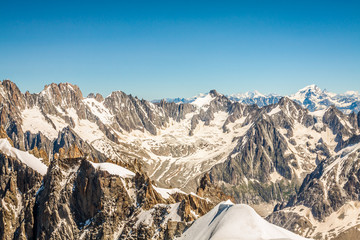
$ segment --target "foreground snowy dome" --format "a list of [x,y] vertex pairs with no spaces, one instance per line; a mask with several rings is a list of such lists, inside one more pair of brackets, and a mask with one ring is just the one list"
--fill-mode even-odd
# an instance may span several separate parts
[[195,239],[200,240],[247,240],[305,240],[305,238],[299,236],[289,231],[272,224],[268,222],[258,215],[250,206],[243,204],[233,204],[230,200],[219,204],[207,214],[195,221],[193,225],[184,233],[180,239],[184,240],[188,239],[191,240]]

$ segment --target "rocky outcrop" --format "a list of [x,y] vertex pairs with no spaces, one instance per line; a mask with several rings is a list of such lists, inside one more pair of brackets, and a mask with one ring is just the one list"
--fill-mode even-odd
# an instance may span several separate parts
[[59,133],[58,138],[54,141],[53,146],[53,152],[56,158],[66,159],[67,158],[80,158],[89,157],[92,161],[97,162],[102,162],[106,161],[107,157],[102,153],[101,153],[95,149],[76,134],[70,127],[66,127]]
[[49,156],[50,158],[49,153],[51,154],[53,150],[53,145],[52,143],[43,133],[39,132],[36,134],[31,133],[27,130],[24,135],[24,138],[25,150],[29,151],[32,154],[36,157],[41,158],[46,165],[50,164]]
[[291,212],[279,211],[274,214],[269,215],[266,219],[270,222],[274,223],[277,225],[294,232],[302,236],[308,236],[309,230],[313,230],[313,224],[305,217],[295,212]]
[[131,198],[128,194],[123,181],[119,177],[111,175],[105,171],[97,171],[88,161],[79,159],[62,159],[64,160],[53,161],[50,166],[41,190],[36,199],[35,214],[36,225],[34,230],[37,239],[78,239],[82,236],[88,239],[113,239],[118,227],[131,215],[134,210],[134,205]]
[[25,107],[25,103],[23,95],[18,88],[14,83],[8,80],[3,80],[5,81],[0,82],[0,89],[2,90],[0,94],[0,124],[6,132],[7,136],[9,136],[16,147],[20,149],[24,149],[23,134],[21,127],[22,120],[20,111]]
[[0,239],[29,239],[33,238],[33,228],[35,223],[33,211],[32,210],[35,203],[35,197],[37,190],[41,185],[42,177],[41,175],[15,158],[9,157],[2,153],[0,153]]
[[200,179],[200,183],[198,188],[197,189],[197,195],[204,198],[209,199],[214,203],[217,203],[228,200],[230,199],[233,203],[235,200],[232,196],[228,195],[225,194],[218,186],[213,184],[211,181],[209,173],[207,173]]
[[167,201],[163,199],[161,195],[156,191],[154,189],[151,183],[150,179],[145,173],[137,172],[135,176],[134,181],[136,188],[138,192],[137,197],[137,202],[140,204],[147,210],[151,208],[155,205],[159,203],[167,203]]
[[93,94],[95,93],[91,93],[86,97],[89,98],[93,98],[97,101],[100,102],[100,103],[104,101],[104,97],[100,94],[99,93]]
[[185,230],[187,230],[188,227],[190,227],[191,223],[181,222],[172,221],[168,221],[166,230],[165,231],[164,235],[164,239],[167,240],[175,239],[175,237],[180,237]]

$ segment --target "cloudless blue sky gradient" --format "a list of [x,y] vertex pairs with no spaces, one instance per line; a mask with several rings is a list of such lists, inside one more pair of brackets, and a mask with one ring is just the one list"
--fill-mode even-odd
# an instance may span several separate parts
[[0,0],[0,80],[9,79],[15,82],[22,91],[40,92],[46,84],[53,82],[69,82],[79,85],[85,96],[91,92],[99,92],[106,96],[113,90],[121,90],[149,100],[167,97],[188,97],[214,89],[226,94],[256,90],[265,93],[290,94],[305,86],[313,83],[327,90],[340,93],[349,90],[360,91],[360,1],[172,1],[30,1]]

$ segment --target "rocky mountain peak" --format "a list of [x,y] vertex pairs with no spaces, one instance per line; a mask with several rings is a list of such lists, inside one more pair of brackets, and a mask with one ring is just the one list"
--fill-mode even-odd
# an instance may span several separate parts
[[95,98],[95,94],[93,93],[89,93],[87,97],[88,98]]
[[104,97],[100,94],[99,93],[93,94],[95,93],[91,93],[89,94],[88,94],[87,98],[93,98],[97,101],[99,102],[103,102],[104,101]]
[[97,93],[95,97],[95,99],[99,102],[105,101],[104,100],[104,98],[101,94]]
[[82,96],[82,95],[81,91],[78,86],[70,83],[65,82],[67,83],[63,83],[55,84],[57,83],[52,83],[48,85],[45,85],[43,92],[44,91],[50,91],[54,93],[59,92],[57,91],[70,92],[75,92],[81,94],[81,98]]
[[20,92],[20,91],[16,84],[9,80],[2,80],[4,81],[0,82],[2,87],[3,87],[7,90],[11,92]]
[[215,97],[222,96],[222,95],[218,93],[215,89],[211,90],[210,90],[209,94],[213,97]]
[[[300,111],[304,112],[307,110],[305,109],[304,109],[297,103],[288,97],[284,96],[286,97],[283,97],[279,100],[278,105],[281,109],[286,110],[286,112],[295,113],[294,111]],[[297,115],[296,113],[295,115]]]
[[328,115],[333,114],[337,114],[343,116],[341,115],[345,115],[338,109],[337,109],[335,105],[331,105],[326,111],[325,114],[330,114]]
[[313,84],[312,84],[310,85],[309,85],[299,90],[298,93],[316,93],[321,94],[323,92],[317,85]]
[[40,96],[52,102],[56,105],[59,105],[65,107],[71,106],[75,104],[75,105],[84,98],[81,91],[78,86],[68,83],[63,83],[55,84],[57,83],[53,83],[45,86],[43,91],[40,92]]
[[4,81],[0,82],[0,95],[1,93],[0,99],[1,101],[3,97],[4,98],[8,100],[11,100],[11,104],[22,109],[25,107],[25,102],[23,96],[23,95],[19,89],[16,84],[9,80],[2,80]]
[[289,97],[284,96],[286,97],[282,97],[279,101],[278,104],[282,106],[286,106],[289,102],[293,102],[292,101]]

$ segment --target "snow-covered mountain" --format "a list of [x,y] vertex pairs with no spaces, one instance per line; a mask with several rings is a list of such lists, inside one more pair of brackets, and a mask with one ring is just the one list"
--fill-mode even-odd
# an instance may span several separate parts
[[337,94],[329,92],[325,90],[321,90],[320,88],[315,85],[310,85],[300,90],[295,94],[290,96],[291,99],[299,103],[303,106],[307,108],[311,111],[314,111],[324,109],[332,105],[334,105],[343,112],[350,113],[353,111],[358,113],[360,109],[360,96],[358,92],[350,91],[343,94]]
[[[156,199],[174,195],[172,204],[182,202],[181,194],[187,196],[181,211],[186,212],[186,222],[192,221],[209,210],[191,197],[194,191],[200,199],[219,198],[226,194],[233,197],[237,203],[246,203],[256,207],[261,206],[265,203],[273,206],[278,202],[288,202],[295,196],[307,175],[315,171],[321,163],[333,158],[350,144],[355,144],[360,133],[360,114],[347,114],[332,105],[324,109],[313,111],[303,107],[305,101],[310,101],[322,106],[316,99],[329,95],[313,86],[295,93],[296,100],[284,96],[275,103],[261,107],[236,101],[213,90],[206,94],[198,96],[189,103],[178,103],[163,101],[154,103],[117,91],[104,98],[99,94],[91,94],[84,98],[81,91],[76,85],[65,83],[48,85],[39,93],[22,93],[12,81],[3,81],[0,85],[0,138],[8,138],[14,148],[31,153],[45,165],[57,169],[52,163],[66,161],[70,159],[86,159],[89,163],[85,168],[104,170],[110,174],[107,164],[116,164],[126,168],[133,173],[141,172],[148,176],[141,184],[142,188],[152,183],[152,191],[145,193],[145,198]],[[162,208],[155,211],[145,206],[141,219],[146,223],[155,223],[155,229],[166,227],[152,220],[148,216],[158,215]],[[77,173],[70,172],[66,166],[57,182],[72,182]],[[210,190],[203,182],[209,182],[221,187],[221,191]],[[49,190],[50,192],[59,188],[66,192],[74,185],[70,184],[65,190],[62,185]],[[41,175],[32,174],[37,183],[41,183]],[[134,196],[135,189],[130,186],[128,194]],[[87,219],[73,220],[82,225]],[[347,93],[346,96],[356,98],[356,93]],[[176,224],[184,230],[186,225]],[[15,158],[14,150],[8,153]],[[258,93],[250,96],[264,97]],[[142,224],[136,223],[135,229]],[[333,100],[341,97],[332,96]]]
[[95,162],[110,161],[114,163],[128,164],[137,161],[157,184],[162,187],[172,186],[187,192],[196,191],[199,179],[206,173],[210,172],[212,180],[222,185],[225,192],[235,197],[237,202],[256,203],[284,200],[293,193],[304,177],[313,170],[318,162],[334,154],[338,146],[359,131],[357,115],[346,115],[334,108],[312,112],[303,108],[289,98],[282,98],[278,103],[260,108],[255,105],[243,104],[232,100],[214,90],[205,95],[199,96],[189,104],[179,104],[162,101],[155,104],[118,91],[104,98],[99,94],[93,94],[84,98],[79,88],[70,84],[49,84],[39,94],[21,93],[13,82],[3,81],[1,85],[2,109],[2,125],[18,149],[35,151],[47,163],[52,156],[59,158],[87,156]]
[[[360,111],[360,94],[355,91],[349,91],[342,94],[338,94],[329,92],[325,90],[321,90],[318,86],[314,85],[310,85],[287,97],[299,103],[302,106],[307,108],[311,111],[315,111],[325,109],[331,105],[335,105],[339,109],[345,113],[358,112]],[[263,94],[255,90],[256,91],[251,92],[241,93],[232,94],[228,96],[229,99],[238,102],[246,104],[255,104],[261,107],[277,103],[283,96],[276,94]],[[206,96],[206,94],[200,94],[196,96],[191,98],[177,98],[173,99],[169,98],[166,99],[167,102],[184,103],[191,103],[197,99],[201,98]],[[154,101],[159,103],[159,100]]]
[[217,240],[230,239],[237,240],[272,240],[276,239],[297,240],[304,240],[306,239],[291,232],[272,224],[271,224],[259,216],[250,206],[243,204],[234,204],[230,201],[220,203],[209,212],[195,221],[184,233],[179,239],[184,240],[191,240],[195,239],[200,240],[210,240],[208,239]]

